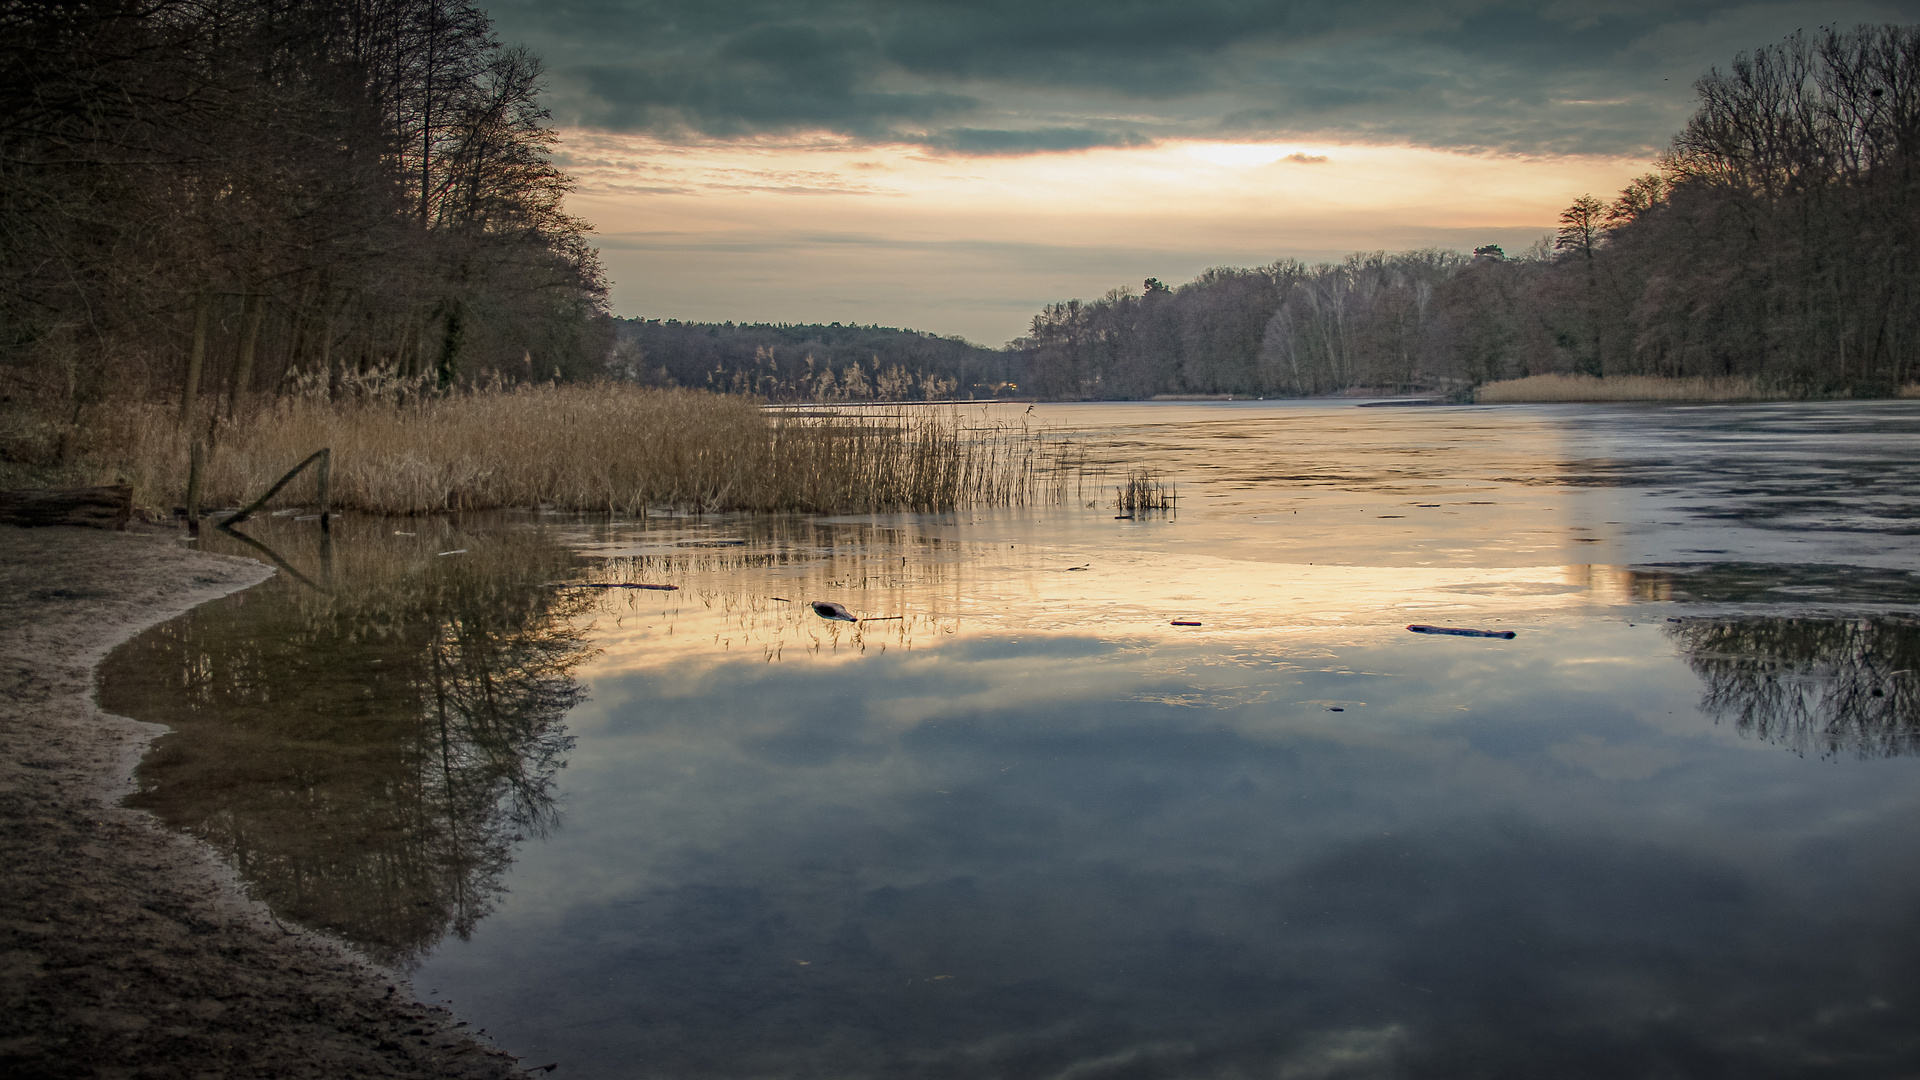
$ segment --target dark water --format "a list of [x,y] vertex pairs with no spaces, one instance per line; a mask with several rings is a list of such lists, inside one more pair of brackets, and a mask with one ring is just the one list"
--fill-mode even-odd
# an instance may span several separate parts
[[[1085,428],[1115,460],[1153,459],[1182,483],[1179,514],[1118,522],[1095,491],[1066,505],[958,516],[569,523],[535,516],[404,524],[348,521],[325,556],[309,523],[266,521],[255,532],[298,571],[157,628],[115,654],[102,677],[106,707],[174,726],[142,768],[138,803],[226,850],[264,901],[394,964],[530,1062],[602,1077],[1910,1076],[1920,1072],[1920,596],[1913,521],[1920,408],[1891,404],[1664,410],[1057,407],[1052,420]],[[1408,634],[1414,622],[1516,631],[1514,640]],[[796,600],[836,599],[875,622],[826,622]],[[554,587],[581,581],[679,585],[678,591]]]

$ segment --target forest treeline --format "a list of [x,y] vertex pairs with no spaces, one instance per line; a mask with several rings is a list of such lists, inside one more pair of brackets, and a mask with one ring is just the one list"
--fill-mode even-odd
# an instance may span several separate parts
[[537,57],[497,41],[484,13],[469,0],[0,0],[0,407],[0,463],[64,458],[88,405],[116,392],[172,405],[184,421],[232,414],[252,395],[302,387],[347,394],[394,375],[426,387],[603,376],[785,399],[886,400],[961,397],[1137,398],[1163,394],[1311,395],[1355,388],[1460,391],[1485,382],[1548,373],[1746,378],[1788,394],[1865,396],[1890,392],[1920,377],[1920,28],[1885,26],[1798,34],[1698,80],[1699,108],[1650,173],[1607,201],[1582,195],[1531,251],[1359,253],[1339,263],[1216,269],[1173,289],[1156,281],[1046,307],[1008,350],[879,326],[705,324],[608,318],[603,275],[582,222],[566,214]]
[[1445,251],[1356,254],[1337,264],[1307,265],[1290,259],[1257,269],[1216,269],[1177,289],[1152,281],[1093,300],[1048,305],[1019,343],[1028,388],[1043,397],[1130,398],[1170,393],[1317,394],[1349,389],[1460,390],[1489,381],[1553,373],[1745,378],[1798,396],[1882,396],[1920,376],[1920,27],[1863,27],[1799,35],[1737,59],[1697,81],[1698,109],[1650,173],[1607,201],[1583,195],[1563,213],[1557,234],[1514,258],[1492,245],[1468,255]]
[[484,376],[514,381],[600,373],[609,345],[602,273],[583,224],[562,209],[570,182],[549,158],[556,137],[537,101],[543,70],[533,54],[501,45],[480,8],[463,0],[12,0],[0,5],[0,330],[0,394],[11,400],[67,400],[75,412],[109,392],[166,397],[210,416],[303,375],[312,386],[377,367],[444,386]]
[[1017,391],[1020,356],[1005,350],[984,348],[961,338],[873,325],[696,323],[653,319],[616,319],[615,369],[619,375],[647,385],[678,386],[754,394],[770,400],[931,400],[951,397],[984,398]]

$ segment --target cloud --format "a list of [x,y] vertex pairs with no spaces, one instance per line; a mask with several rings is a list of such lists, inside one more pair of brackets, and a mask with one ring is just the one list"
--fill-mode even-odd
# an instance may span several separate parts
[[1117,133],[1085,128],[1048,128],[1032,130],[999,130],[964,128],[952,128],[928,136],[923,144],[933,149],[972,156],[982,156],[1071,151],[1099,148],[1149,145],[1151,141],[1135,133]]
[[1323,137],[1505,152],[1639,154],[1662,147],[1691,109],[1691,82],[1708,68],[1805,26],[1920,19],[1920,0],[1791,0],[1785,3],[1538,0],[1494,6],[1474,0],[1273,3],[1268,0],[1200,0],[1176,5],[1135,0],[976,0],[761,0],[749,5],[713,5],[693,0],[584,0],[559,7],[539,0],[501,0],[488,6],[505,38],[532,44],[552,65],[554,114],[564,123],[614,131],[729,138],[815,130],[880,143],[917,144],[955,154],[1047,153],[1228,132],[1251,138]]
[[1314,155],[1303,152],[1296,152],[1283,157],[1282,161],[1305,164],[1319,164],[1329,162],[1329,157],[1325,155]]
[[650,63],[584,64],[574,72],[586,95],[576,105],[579,120],[591,126],[620,130],[687,131],[703,135],[733,136],[815,129],[864,136],[885,135],[901,122],[920,123],[976,111],[982,103],[971,97],[941,90],[891,91],[872,88],[873,43],[858,32],[833,36],[803,25],[762,27],[721,40],[700,55],[662,57]]

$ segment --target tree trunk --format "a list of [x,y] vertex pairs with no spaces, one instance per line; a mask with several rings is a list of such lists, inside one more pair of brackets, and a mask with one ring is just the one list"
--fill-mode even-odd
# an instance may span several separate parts
[[331,353],[334,337],[333,332],[335,313],[331,287],[322,292],[323,313],[321,330],[319,368],[323,375],[325,392],[329,400],[333,398],[335,378],[331,363]]
[[465,329],[463,305],[457,300],[450,303],[435,371],[437,386],[444,391],[454,383],[458,375],[461,354],[465,340]]
[[289,319],[289,341],[275,386],[276,395],[284,395],[289,379],[298,368],[303,355],[311,353],[312,349],[313,328],[317,320],[313,312],[313,299],[317,288],[316,273],[309,275],[303,287],[300,301]]
[[131,517],[132,489],[129,485],[108,486],[72,489],[33,489],[0,491],[0,523],[25,527],[40,526],[84,526],[117,530],[125,527]]
[[184,385],[180,419],[183,425],[190,421],[203,370],[211,312],[211,297],[203,293],[196,302],[193,337]]
[[265,296],[251,293],[246,300],[245,313],[242,337],[231,382],[228,412],[230,417],[237,414],[240,406],[250,392],[253,375],[255,352],[265,309]]

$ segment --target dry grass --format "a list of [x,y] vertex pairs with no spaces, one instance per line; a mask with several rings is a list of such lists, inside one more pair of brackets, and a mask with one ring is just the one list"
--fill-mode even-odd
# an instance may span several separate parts
[[1920,383],[1902,385],[1898,392],[1898,397],[1904,399],[1909,399],[1920,398]]
[[[203,506],[234,506],[255,496],[318,447],[332,447],[332,506],[394,515],[528,506],[583,512],[643,512],[648,509],[788,511],[943,510],[975,505],[1016,505],[1064,494],[1081,467],[1074,444],[1023,428],[965,429],[951,414],[925,411],[813,417],[768,416],[750,399],[691,391],[650,390],[621,383],[481,391],[444,396],[392,390],[342,403],[311,394],[285,399],[237,419],[195,429],[210,435]],[[83,419],[70,476],[85,482],[131,482],[138,505],[164,512],[184,501],[189,438],[165,403],[120,402],[96,407]],[[272,506],[311,505],[313,484],[303,477],[289,486]]]
[[1703,378],[1670,378],[1651,376],[1617,376],[1601,378],[1584,375],[1541,375],[1486,384],[1475,391],[1475,403],[1670,402],[1715,402],[1779,400],[1788,395],[1762,391],[1750,377]]
[[1169,511],[1175,508],[1177,497],[1174,485],[1163,481],[1152,471],[1147,469],[1130,470],[1124,483],[1116,487],[1114,510],[1124,516],[1135,516],[1155,511]]

